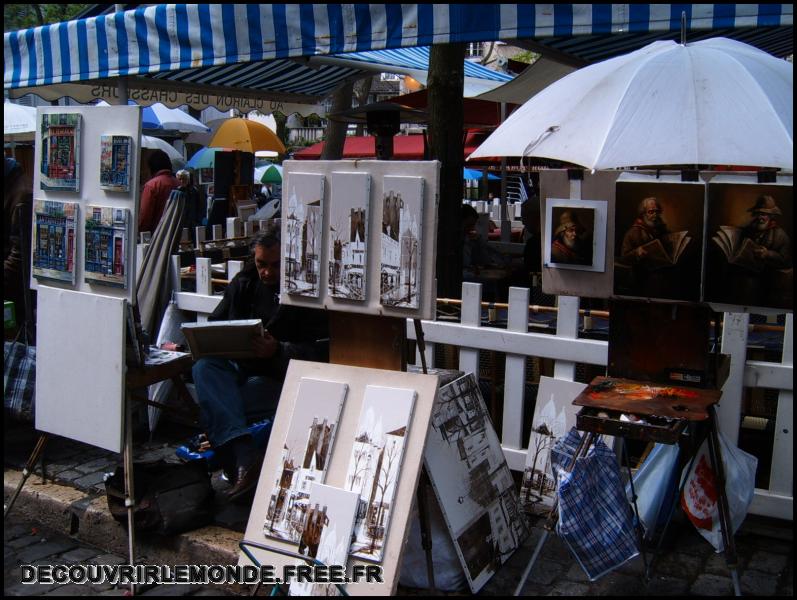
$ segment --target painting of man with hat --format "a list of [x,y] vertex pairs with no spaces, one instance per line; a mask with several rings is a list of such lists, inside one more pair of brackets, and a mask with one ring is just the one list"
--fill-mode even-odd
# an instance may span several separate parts
[[713,302],[749,306],[793,309],[793,271],[791,233],[793,190],[791,186],[711,184],[709,188],[709,231],[713,233],[706,273],[706,300]]
[[[565,209],[559,216],[558,225],[554,232],[553,241],[551,247],[551,262],[563,264],[592,265],[593,259],[593,250],[590,232],[582,223],[579,217],[579,212],[588,211],[592,213],[590,209],[573,209]],[[594,216],[589,220],[594,222]],[[554,216],[557,211],[554,208]]]

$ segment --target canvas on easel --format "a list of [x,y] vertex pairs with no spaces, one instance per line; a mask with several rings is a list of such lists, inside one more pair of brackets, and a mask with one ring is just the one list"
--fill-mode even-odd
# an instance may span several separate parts
[[332,173],[331,194],[329,209],[328,294],[333,298],[358,301],[364,301],[367,288],[368,244],[368,211],[370,192],[370,175],[363,173],[341,173]]
[[32,245],[33,265],[32,274],[36,279],[61,281],[74,285],[76,280],[76,257],[79,204],[75,202],[64,202],[38,199],[34,201]]
[[129,210],[122,208],[105,207],[88,205],[86,209],[85,223],[84,276],[87,283],[127,288],[129,259],[127,253],[129,234]]
[[42,115],[40,136],[41,148],[40,175],[41,190],[78,192],[80,188],[81,119],[81,115],[77,113],[47,113]]
[[382,220],[380,282],[380,300],[383,305],[399,308],[408,308],[417,309],[420,301],[420,270],[422,246],[423,187],[425,179],[417,177],[389,176],[384,178],[382,205]]
[[324,252],[322,247],[323,231],[323,205],[325,176],[321,175],[302,173],[292,173],[288,180],[283,193],[287,195],[283,225],[282,255],[285,289],[288,294],[316,298],[320,298],[321,276],[321,268]]

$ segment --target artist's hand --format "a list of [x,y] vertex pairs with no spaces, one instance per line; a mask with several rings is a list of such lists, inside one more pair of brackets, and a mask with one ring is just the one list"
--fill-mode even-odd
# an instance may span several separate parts
[[262,337],[258,336],[253,338],[253,346],[255,355],[260,358],[265,358],[267,359],[272,357],[276,354],[279,347],[279,343],[277,339],[273,337],[270,333],[266,332]]
[[769,258],[770,252],[767,248],[762,247],[758,247],[753,250],[754,255],[760,260],[765,260]]
[[637,248],[636,248],[634,252],[638,258],[642,258],[646,256],[647,255],[647,251],[641,246]]

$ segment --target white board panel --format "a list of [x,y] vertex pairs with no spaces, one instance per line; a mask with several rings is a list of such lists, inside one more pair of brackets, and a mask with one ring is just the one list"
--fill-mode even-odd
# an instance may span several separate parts
[[35,426],[38,430],[86,443],[114,452],[121,452],[123,445],[123,426],[125,390],[125,299],[67,290],[41,285],[38,294],[36,402]]
[[[132,274],[136,273],[136,248],[135,244],[139,204],[141,112],[140,106],[96,106],[62,107],[37,107],[37,126],[33,173],[34,177],[33,192],[34,201],[55,201],[77,203],[79,217],[76,224],[73,281],[49,280],[42,285],[86,292],[95,292],[106,296],[123,298],[134,302],[136,292]],[[124,285],[108,285],[108,282],[85,276],[86,253],[85,216],[91,213],[87,209],[88,204],[128,210],[128,233],[125,248],[119,253],[127,258],[125,266],[126,273]],[[77,180],[77,192],[65,189],[43,189],[41,168],[42,152],[42,116],[52,114],[77,114],[81,116],[76,148]],[[109,186],[101,174],[101,164],[103,152],[103,137],[106,141],[106,155],[108,136],[129,138],[129,162],[127,166],[127,190],[122,186]],[[31,288],[37,289],[39,282],[34,275],[31,267]]]

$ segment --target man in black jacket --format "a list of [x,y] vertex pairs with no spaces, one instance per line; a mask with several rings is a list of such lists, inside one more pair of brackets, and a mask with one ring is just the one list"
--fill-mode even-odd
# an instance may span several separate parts
[[202,358],[193,366],[193,375],[203,420],[211,443],[228,472],[236,475],[227,497],[232,501],[255,488],[264,453],[257,451],[246,422],[274,416],[290,358],[319,361],[328,361],[328,324],[325,311],[279,305],[280,238],[277,229],[268,229],[253,240],[254,264],[249,265],[231,281],[220,303],[210,316],[209,321],[261,318],[266,331],[265,336],[252,339],[253,358],[237,360]]

